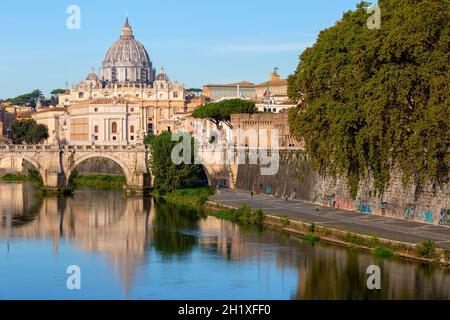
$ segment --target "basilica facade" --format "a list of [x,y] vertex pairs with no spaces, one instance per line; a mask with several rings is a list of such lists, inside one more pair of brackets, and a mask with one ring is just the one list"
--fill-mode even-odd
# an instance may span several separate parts
[[92,69],[85,79],[64,93],[59,95],[59,105],[53,108],[41,108],[32,116],[36,121],[49,126],[49,144],[64,143],[77,145],[90,144],[132,144],[141,143],[146,135],[160,133],[164,131],[174,131],[178,129],[188,130],[192,122],[189,116],[191,109],[187,102],[187,93],[184,87],[176,81],[172,82],[162,67],[157,74],[144,46],[135,38],[127,17],[119,39],[108,49],[99,74]]

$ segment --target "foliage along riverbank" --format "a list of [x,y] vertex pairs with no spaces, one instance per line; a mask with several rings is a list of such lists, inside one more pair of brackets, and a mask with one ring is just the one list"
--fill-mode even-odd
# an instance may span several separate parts
[[124,175],[97,174],[83,174],[81,175],[74,171],[69,180],[69,188],[74,189],[77,187],[81,187],[94,188],[104,190],[118,190],[123,188],[126,183],[126,179]]
[[182,206],[187,206],[196,209],[202,209],[203,205],[208,201],[208,197],[213,194],[212,188],[204,186],[206,187],[186,188],[182,188],[173,190],[173,191],[162,194],[156,189],[152,192],[152,196],[158,198],[162,198],[167,201],[174,204]]

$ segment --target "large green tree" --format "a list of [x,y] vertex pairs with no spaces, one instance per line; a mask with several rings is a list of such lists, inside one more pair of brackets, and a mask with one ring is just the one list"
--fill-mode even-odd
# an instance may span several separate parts
[[[173,148],[180,142],[176,141],[172,141],[172,132],[164,132],[158,135],[153,135],[147,136],[144,142],[150,145],[151,151],[151,155],[150,165],[154,179],[154,188],[163,193],[170,192],[180,187],[187,186],[191,186],[194,181],[198,178],[203,168],[198,164],[194,164],[194,153],[191,151],[191,164],[187,164],[183,163],[178,165],[173,162],[171,156]],[[193,137],[191,140],[191,150],[194,150],[193,145]]]
[[219,102],[211,103],[206,104],[196,109],[191,115],[195,118],[208,119],[215,124],[219,126],[221,122],[225,123],[227,126],[231,127],[231,114],[248,113],[253,113],[257,112],[254,102],[246,100],[236,99],[232,99],[228,100],[224,100]]
[[26,120],[16,120],[11,123],[11,135],[12,139],[15,144],[20,144],[24,143],[31,144],[39,144],[45,140],[49,137],[48,130],[47,126],[41,124],[37,124],[35,120],[24,119]]
[[314,45],[302,52],[297,70],[289,78],[288,94],[297,101],[303,93],[305,100],[298,108],[290,109],[289,120],[292,132],[297,139],[304,138],[307,151],[317,169],[322,173],[347,175],[351,194],[356,195],[358,181],[368,174],[373,175],[375,189],[381,193],[389,183],[391,170],[398,166],[403,173],[404,183],[414,182],[417,186],[430,181],[437,185],[448,178],[449,162],[448,154],[450,137],[450,9],[450,0],[378,0],[382,18],[380,29],[369,29],[366,24],[369,17],[367,11],[368,3],[360,3],[356,10],[347,12],[334,26],[322,31]]

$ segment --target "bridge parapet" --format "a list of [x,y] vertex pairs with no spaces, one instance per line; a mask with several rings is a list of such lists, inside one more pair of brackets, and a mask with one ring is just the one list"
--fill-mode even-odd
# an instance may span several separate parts
[[137,151],[144,152],[149,151],[149,147],[145,145],[65,145],[60,149],[65,150],[88,151],[105,151],[122,152]]
[[7,151],[12,152],[16,151],[18,152],[22,152],[31,151],[29,152],[36,151],[58,151],[59,147],[56,145],[0,145],[0,151]]

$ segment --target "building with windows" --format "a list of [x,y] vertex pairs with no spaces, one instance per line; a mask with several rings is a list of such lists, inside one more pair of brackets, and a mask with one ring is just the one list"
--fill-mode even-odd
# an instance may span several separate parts
[[259,84],[255,86],[255,93],[258,100],[262,100],[268,97],[286,99],[287,97],[288,79],[282,79],[278,74],[278,68],[275,67],[273,72],[269,76],[268,81]]
[[209,98],[213,101],[217,101],[225,99],[231,99],[235,98],[244,99],[253,99],[256,97],[255,92],[255,86],[253,83],[246,81],[241,82],[228,84],[208,84],[203,86],[203,95]]
[[148,53],[144,46],[135,38],[127,17],[119,38],[108,50],[98,75],[93,68],[85,79],[59,96],[59,102],[56,107],[40,108],[32,115],[36,122],[46,124],[49,128],[50,139],[46,143],[53,143],[57,142],[75,144],[132,144],[141,143],[146,135],[176,130],[177,123],[189,116],[190,112],[187,102],[187,94],[185,88],[176,81],[172,82],[162,67],[157,75]]
[[290,108],[297,106],[297,104],[293,103],[289,98],[287,93],[288,85],[288,79],[281,79],[278,73],[278,68],[275,67],[273,72],[269,76],[268,81],[259,84],[255,86],[255,89],[257,100],[256,106],[259,112],[264,112],[279,113]]

